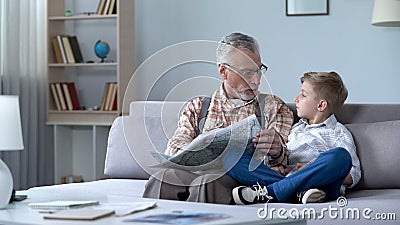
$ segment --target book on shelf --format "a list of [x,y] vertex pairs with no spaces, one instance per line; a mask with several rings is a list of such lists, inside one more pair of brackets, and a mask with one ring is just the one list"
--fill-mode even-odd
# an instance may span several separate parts
[[61,108],[60,102],[56,88],[56,87],[54,83],[50,83],[50,87],[51,91],[54,101],[57,110],[59,111],[63,110]]
[[72,110],[79,110],[80,108],[80,104],[78,96],[76,87],[74,82],[69,82],[65,84],[67,84],[68,88],[72,103]]
[[102,13],[103,15],[107,15],[108,13],[109,8],[110,6],[111,0],[106,0],[106,1],[103,12]]
[[103,13],[105,4],[107,0],[99,0],[98,8],[97,9],[97,13],[98,15],[102,15]]
[[75,63],[75,60],[70,43],[69,41],[69,37],[67,35],[63,35],[65,36],[62,36],[62,40],[63,42],[64,48],[68,63]]
[[61,108],[61,110],[67,110],[67,106],[65,100],[65,94],[63,92],[62,88],[61,83],[55,83],[55,85],[57,92],[58,98],[60,102]]
[[109,0],[111,1],[110,4],[107,14],[110,15],[112,15],[116,7],[116,0]]
[[67,110],[73,110],[72,102],[67,83],[63,83],[61,84],[62,86],[65,97],[65,101],[67,106]]
[[78,36],[68,36],[69,41],[72,51],[74,58],[76,63],[83,63],[84,61],[80,48],[79,43],[77,37]]
[[118,88],[117,83],[112,83],[112,87],[109,103],[107,110],[109,111],[116,110],[115,108],[114,110],[114,104],[116,103],[117,99],[117,94]]
[[106,99],[105,108],[104,110],[108,111],[110,105],[112,92],[113,92],[113,87],[114,89],[113,83],[110,83],[109,86]]
[[116,84],[116,92],[113,98],[113,101],[112,105],[111,110],[114,111],[118,110],[118,88]]
[[68,63],[66,56],[66,55],[62,39],[62,35],[58,35],[56,36],[60,51],[61,51],[62,61],[64,63]]
[[110,83],[106,83],[104,88],[103,95],[101,103],[100,110],[104,111],[105,109],[105,105],[107,97],[109,86],[110,88]]
[[113,91],[111,98],[111,104],[110,102],[109,110],[113,111],[117,110],[118,93],[118,87],[117,83],[115,83],[113,84],[114,88]]
[[106,111],[110,111],[117,110],[118,92],[118,87],[117,82],[107,82],[105,85],[100,110]]
[[52,40],[52,45],[54,54],[56,58],[56,62],[59,63],[64,63],[63,60],[62,54],[59,43],[58,42],[57,37],[52,37],[51,42]]
[[55,104],[58,111],[69,110],[78,110],[80,109],[80,105],[76,87],[74,82],[56,82],[54,83],[50,83],[50,87]]

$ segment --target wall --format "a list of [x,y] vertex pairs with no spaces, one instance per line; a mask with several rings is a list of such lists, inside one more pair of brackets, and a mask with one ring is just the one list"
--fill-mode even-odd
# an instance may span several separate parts
[[[138,65],[160,50],[176,43],[194,40],[209,40],[218,41],[221,37],[234,31],[244,32],[257,38],[260,44],[263,62],[270,67],[267,76],[272,92],[291,103],[300,86],[299,78],[307,71],[336,71],[341,74],[350,92],[348,102],[355,103],[400,103],[400,92],[397,87],[400,82],[400,27],[384,28],[370,25],[374,0],[330,0],[330,16],[285,17],[285,1],[244,0],[169,0],[165,1],[155,0],[136,0],[135,19],[135,51]],[[165,72],[154,85],[150,85],[160,74],[145,73],[135,77],[135,99],[164,99],[167,95],[172,99],[184,99],[188,97],[176,93],[193,93],[194,95],[210,92],[218,86],[219,78],[216,68],[208,63],[198,62],[179,65]],[[183,82],[199,75],[210,76],[213,81],[211,85],[200,82]],[[149,92],[149,86],[154,88]],[[178,85],[179,89],[173,89]]]

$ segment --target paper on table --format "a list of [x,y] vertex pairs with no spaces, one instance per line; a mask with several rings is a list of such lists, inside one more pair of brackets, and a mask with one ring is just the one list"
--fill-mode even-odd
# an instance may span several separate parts
[[152,201],[148,202],[136,202],[130,203],[132,202],[116,203],[103,203],[99,206],[95,208],[102,209],[107,209],[114,210],[116,216],[123,216],[137,212],[149,209],[156,207],[156,201]]
[[95,200],[90,200],[88,201],[53,201],[45,202],[33,203],[29,203],[29,206],[34,209],[63,209],[76,208],[90,206],[99,204],[99,201]]
[[81,209],[76,209],[62,210],[55,213],[49,214],[44,216],[44,219],[52,219],[71,220],[93,220],[108,216],[113,214],[114,212],[113,210],[103,209],[83,208]]

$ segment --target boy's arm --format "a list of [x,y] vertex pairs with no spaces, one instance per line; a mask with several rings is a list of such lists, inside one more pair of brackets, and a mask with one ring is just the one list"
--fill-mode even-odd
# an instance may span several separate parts
[[351,188],[355,186],[360,180],[361,179],[361,175],[360,162],[356,153],[356,147],[351,133],[345,127],[343,133],[341,136],[338,140],[340,140],[341,146],[338,146],[345,148],[349,153],[351,157],[352,162],[352,166],[349,174],[346,178],[344,182],[344,186],[345,185],[349,188]]

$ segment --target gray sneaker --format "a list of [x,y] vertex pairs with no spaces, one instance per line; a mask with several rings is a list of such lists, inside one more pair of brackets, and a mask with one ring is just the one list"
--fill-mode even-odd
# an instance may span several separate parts
[[258,184],[251,187],[241,186],[237,187],[232,190],[232,195],[234,200],[236,204],[243,205],[254,204],[261,203],[265,203],[272,199],[272,197],[268,195],[268,192],[266,186],[262,186]]
[[298,193],[297,196],[299,200],[302,204],[313,203],[319,203],[324,201],[326,194],[324,191],[317,189],[309,189],[309,190]]

